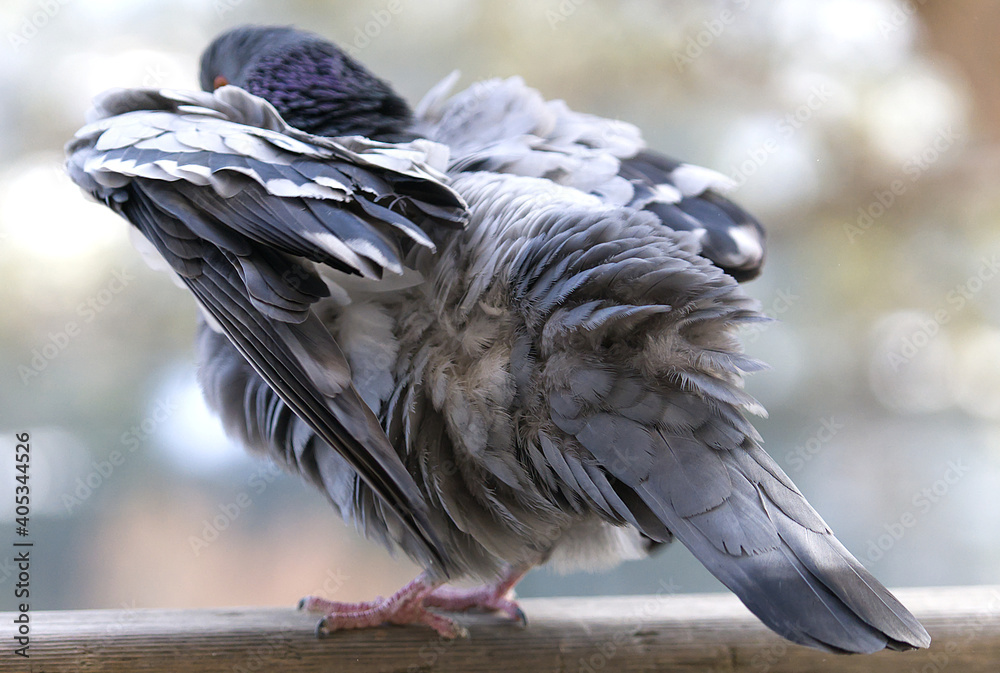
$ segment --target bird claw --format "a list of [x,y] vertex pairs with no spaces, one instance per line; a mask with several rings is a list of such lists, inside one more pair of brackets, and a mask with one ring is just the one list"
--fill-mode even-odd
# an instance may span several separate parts
[[519,621],[522,627],[525,628],[527,627],[527,619],[526,615],[519,605],[515,605],[515,614],[511,616],[514,621]]

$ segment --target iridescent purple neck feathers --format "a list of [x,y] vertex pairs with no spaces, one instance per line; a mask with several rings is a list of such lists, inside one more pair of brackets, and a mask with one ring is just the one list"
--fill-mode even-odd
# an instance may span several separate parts
[[289,124],[309,133],[327,136],[360,135],[379,140],[398,141],[413,138],[407,131],[412,123],[412,114],[407,104],[389,86],[331,43],[309,33],[289,28],[269,28],[250,26],[233,30],[216,39],[202,55],[201,86],[209,91],[221,81],[238,86],[269,101]]

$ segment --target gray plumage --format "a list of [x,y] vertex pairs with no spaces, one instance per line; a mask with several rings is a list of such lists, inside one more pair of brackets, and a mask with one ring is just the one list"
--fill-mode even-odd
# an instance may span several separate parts
[[[449,98],[453,76],[434,89],[417,108],[403,144],[353,137],[325,138],[290,127],[269,103],[231,85],[206,94],[147,90],[110,92],[98,102],[92,120],[67,147],[72,179],[131,221],[196,297],[205,315],[199,334],[200,376],[206,395],[232,435],[315,484],[365,534],[406,552],[437,578],[495,577],[506,567],[529,567],[550,561],[568,567],[595,567],[643,555],[646,540],[679,539],[768,626],[795,642],[841,653],[927,646],[930,638],[912,616],[854,559],[759,444],[760,438],[742,413],[763,411],[742,389],[742,375],[763,366],[743,354],[735,333],[739,325],[765,319],[733,280],[756,276],[764,257],[763,232],[755,220],[718,194],[728,181],[720,175],[648,152],[635,126],[572,112],[561,102],[548,102],[517,78],[482,83]],[[226,54],[226,80],[239,85],[239,59]]]

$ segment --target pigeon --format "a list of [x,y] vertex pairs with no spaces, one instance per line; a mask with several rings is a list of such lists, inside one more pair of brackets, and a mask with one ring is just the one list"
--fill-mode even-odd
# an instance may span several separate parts
[[563,569],[596,569],[645,555],[657,545],[678,539],[767,626],[792,642],[840,654],[927,647],[931,639],[915,618],[854,558],[768,454],[747,416],[764,410],[743,388],[743,376],[765,366],[742,352],[738,329],[766,318],[738,284],[759,274],[765,255],[764,229],[752,216],[723,196],[729,178],[648,150],[634,125],[573,111],[562,101],[547,100],[518,77],[487,80],[452,95],[459,74],[449,75],[412,108],[386,83],[328,40],[292,27],[242,26],[218,36],[201,56],[200,91],[117,89],[102,94],[67,148],[67,173],[87,193],[128,220],[141,253],[192,293],[201,311],[197,341],[200,384],[231,436],[314,485],[363,534],[414,559],[424,571],[395,595],[358,604],[306,597],[299,606],[322,614],[319,633],[387,624],[424,624],[447,638],[464,634],[450,613],[477,608],[525,620],[512,589],[531,568],[548,563]]

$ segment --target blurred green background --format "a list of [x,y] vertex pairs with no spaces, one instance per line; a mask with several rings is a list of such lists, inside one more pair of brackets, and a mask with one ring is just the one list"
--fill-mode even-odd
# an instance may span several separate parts
[[[772,415],[758,424],[770,450],[852,551],[889,585],[1000,583],[1000,194],[1000,85],[995,68],[1000,59],[1000,5],[985,0],[909,3],[892,0],[780,0],[770,3],[627,0],[283,2],[248,0],[6,0],[0,11],[0,503],[0,610],[13,607],[14,433],[32,434],[32,609],[293,604],[307,592],[347,601],[393,591],[417,571],[361,539],[315,493],[230,444],[203,405],[193,377],[194,302],[163,275],[148,270],[128,242],[126,223],[84,198],[62,173],[62,145],[82,123],[90,97],[111,86],[194,88],[199,52],[218,31],[244,22],[297,24],[339,41],[413,102],[455,67],[465,85],[482,78],[519,74],[550,98],[564,98],[573,108],[637,123],[651,147],[731,175],[739,185],[733,197],[760,217],[770,231],[769,261],[764,275],[747,288],[778,321],[746,332],[747,350],[774,366],[748,383]],[[649,560],[591,576],[534,571],[521,585],[520,595],[682,592],[722,588],[677,544]]]

